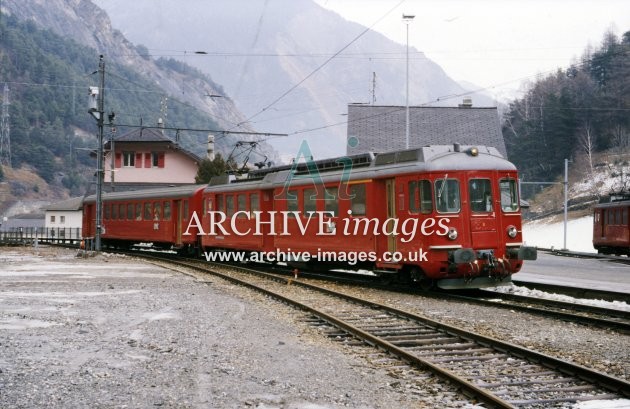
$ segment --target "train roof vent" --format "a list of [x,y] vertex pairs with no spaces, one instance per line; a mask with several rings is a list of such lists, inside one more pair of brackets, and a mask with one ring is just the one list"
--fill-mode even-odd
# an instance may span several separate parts
[[315,169],[322,172],[338,170],[341,170],[350,165],[353,168],[361,167],[370,165],[374,159],[374,153],[364,153],[345,157],[325,159],[317,161],[311,161],[303,163],[293,164],[276,167],[254,170],[250,171],[249,176],[251,178],[259,178],[267,174],[282,171],[294,169],[296,174],[306,174]]
[[222,175],[214,176],[210,179],[209,186],[213,186],[227,184],[229,183],[229,175],[225,174],[226,175]]
[[411,150],[406,150],[402,151],[381,153],[376,156],[375,165],[380,166],[397,163],[413,162],[424,161],[423,149],[413,149]]

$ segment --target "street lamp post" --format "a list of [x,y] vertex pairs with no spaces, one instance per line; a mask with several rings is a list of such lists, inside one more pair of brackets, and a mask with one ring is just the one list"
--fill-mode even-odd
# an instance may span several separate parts
[[409,26],[415,15],[407,15],[403,14],[402,17],[406,25],[406,113],[405,136],[405,148],[409,150],[410,144],[410,128],[409,121],[410,123],[409,102]]
[[[96,195],[96,211],[95,248],[96,252],[101,250],[102,209],[102,189],[104,177],[104,164],[103,145],[104,123],[104,88],[105,66],[103,55],[101,55],[99,61],[99,87],[90,87],[90,109],[87,111],[97,120],[98,130],[97,168],[96,171],[97,180]],[[95,96],[98,101],[95,101]]]

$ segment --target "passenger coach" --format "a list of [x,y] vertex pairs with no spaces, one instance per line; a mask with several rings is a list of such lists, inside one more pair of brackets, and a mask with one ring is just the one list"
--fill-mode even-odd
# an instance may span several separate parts
[[[454,146],[431,146],[405,151],[363,155],[252,171],[246,180],[228,182],[223,178],[215,178],[203,193],[203,213],[200,245],[205,252],[219,250],[300,254],[288,264],[304,267],[367,269],[403,282],[417,282],[426,287],[436,285],[443,288],[482,287],[509,283],[512,275],[520,270],[524,259],[536,259],[536,249],[523,246],[516,168],[492,147]],[[217,219],[223,213],[224,219]]]
[[[103,206],[101,238],[103,246],[112,247],[128,248],[135,244],[144,243],[151,243],[155,248],[170,249],[175,249],[183,253],[193,252],[198,246],[198,240],[197,231],[193,229],[190,235],[184,235],[191,217],[194,212],[201,214],[202,193],[205,185],[191,185],[187,186],[150,189],[135,191],[107,193],[103,194]],[[83,235],[89,247],[89,241],[94,240],[96,228],[96,199],[94,195],[86,198],[84,202],[83,213]]]

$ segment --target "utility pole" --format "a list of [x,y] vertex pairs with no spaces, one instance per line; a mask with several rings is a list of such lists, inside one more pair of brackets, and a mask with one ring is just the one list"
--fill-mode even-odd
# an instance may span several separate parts
[[9,106],[10,105],[9,98],[9,89],[8,84],[5,83],[3,92],[2,107],[2,112],[0,120],[0,164],[12,167],[11,159],[10,136]]
[[103,55],[100,55],[98,72],[99,74],[99,87],[90,87],[90,107],[88,111],[97,121],[98,131],[97,165],[96,174],[97,178],[96,197],[96,213],[95,248],[96,251],[101,251],[102,208],[102,190],[104,178],[103,142],[104,132],[104,90],[105,64]]
[[409,95],[409,26],[415,15],[407,15],[403,14],[402,18],[406,25],[406,64],[406,117],[405,140],[405,149],[409,149],[410,145],[410,130]]

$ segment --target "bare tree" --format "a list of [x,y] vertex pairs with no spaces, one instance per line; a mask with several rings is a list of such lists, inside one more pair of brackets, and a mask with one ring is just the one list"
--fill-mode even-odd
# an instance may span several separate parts
[[591,178],[594,173],[593,159],[593,155],[595,147],[595,135],[594,135],[590,120],[585,120],[580,128],[579,135],[579,140],[580,146],[584,151],[588,160],[589,170],[589,175]]

